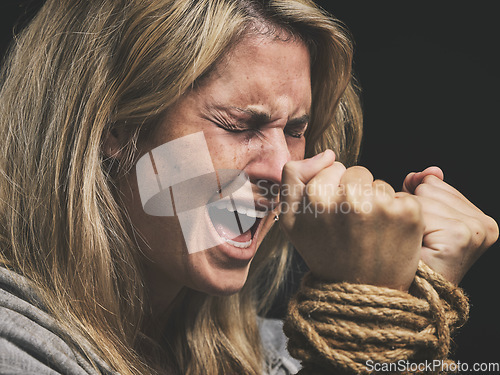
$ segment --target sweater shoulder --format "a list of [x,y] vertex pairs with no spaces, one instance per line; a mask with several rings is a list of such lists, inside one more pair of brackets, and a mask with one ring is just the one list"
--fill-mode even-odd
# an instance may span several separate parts
[[98,374],[94,366],[75,349],[64,336],[64,332],[53,318],[44,310],[26,279],[22,276],[0,266],[0,374],[12,374],[19,373],[44,375],[49,374],[69,373],[77,375],[82,374]]

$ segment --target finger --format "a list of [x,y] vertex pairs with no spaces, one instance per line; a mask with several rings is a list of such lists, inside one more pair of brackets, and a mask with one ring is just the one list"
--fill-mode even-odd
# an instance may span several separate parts
[[488,246],[481,246],[482,238],[478,237],[468,225],[462,221],[432,215],[424,214],[424,219],[426,226],[422,243],[421,259],[437,272],[441,274],[448,280],[456,284],[458,284],[466,272],[472,265],[486,250]]
[[420,185],[427,176],[434,176],[441,180],[444,180],[444,173],[439,167],[433,166],[427,168],[421,172],[413,172],[408,174],[404,181],[402,191],[413,194],[417,186]]
[[[322,170],[332,165],[335,160],[335,156],[334,152],[330,150],[326,150],[312,158],[304,160],[288,162],[283,168],[282,177],[282,182],[280,192],[280,206],[293,207],[301,200],[305,190],[306,184],[317,174]],[[290,228],[294,227],[295,218],[292,210],[286,209],[280,225]]]
[[340,181],[347,168],[341,162],[334,162],[331,166],[326,168],[321,171],[314,177],[309,182],[306,187],[306,193],[311,201],[331,202],[338,194]]
[[423,214],[424,222],[425,226],[424,231],[424,236],[423,245],[438,250],[446,251],[446,248],[440,248],[439,244],[446,244],[447,247],[451,240],[454,244],[453,248],[456,249],[480,248],[484,240],[484,235],[479,235],[478,231],[472,229],[471,221],[454,217],[443,217],[439,215],[432,214],[427,212]]
[[395,190],[392,188],[393,187],[384,181],[380,180],[375,180],[372,185],[374,192],[376,196],[389,198],[391,199],[395,197]]
[[300,183],[305,185],[321,170],[333,164],[335,160],[335,155],[333,151],[329,149],[311,158],[297,161],[291,161],[285,164],[282,174],[282,184],[290,183],[293,184]]
[[460,192],[455,188],[442,180],[432,175],[427,175],[422,181],[421,185],[426,184],[438,187],[442,189],[447,191],[452,194],[467,201],[469,200]]
[[430,199],[429,205],[431,205],[435,202],[441,202],[461,212],[466,215],[476,216],[479,215],[484,215],[484,213],[466,198],[461,194],[449,185],[433,177],[431,178],[426,178],[426,182],[419,185],[415,190],[414,195]]
[[466,225],[471,233],[473,242],[470,245],[477,246],[486,248],[495,243],[498,238],[498,223],[487,215],[474,213],[471,215],[465,213],[457,209],[457,205],[453,206],[427,197],[417,197],[422,206],[426,228],[426,232],[431,232],[439,229],[440,219],[442,223],[450,219],[454,222],[460,222]]
[[[471,202],[468,199],[452,186],[432,176],[427,176],[422,184],[417,187],[415,194],[420,198],[426,198],[430,200],[424,204],[424,210],[428,207],[434,209],[436,213],[444,216],[444,212],[456,211],[460,212],[475,222],[479,221],[482,225],[480,231],[486,231],[486,237],[483,245],[488,247],[497,241],[499,234],[499,228],[497,222],[491,217],[487,215]],[[438,205],[438,201],[442,203]]]
[[341,178],[340,183],[347,198],[353,202],[362,201],[371,193],[372,185],[374,180],[372,175],[367,168],[360,166],[355,166],[347,169]]
[[411,224],[416,225],[418,224],[423,234],[424,225],[423,220],[422,210],[422,206],[417,198],[413,195],[406,193],[402,192],[398,192],[394,194],[394,199],[390,208],[395,214],[404,213],[399,215],[401,219],[401,224]]

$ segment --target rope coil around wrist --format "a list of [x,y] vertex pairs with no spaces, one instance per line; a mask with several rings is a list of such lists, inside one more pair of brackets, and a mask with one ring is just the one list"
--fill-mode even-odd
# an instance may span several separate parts
[[303,368],[299,375],[346,374],[368,374],[367,361],[374,363],[395,363],[401,360],[417,363],[422,361],[445,360],[450,349],[451,333],[464,324],[468,317],[469,306],[467,298],[461,289],[450,283],[423,263],[421,261],[409,294],[398,290],[369,285],[345,283],[327,283],[317,280],[309,274],[305,276],[302,286],[290,303],[288,316],[285,322],[284,330],[289,339],[288,348],[291,355],[302,361]]

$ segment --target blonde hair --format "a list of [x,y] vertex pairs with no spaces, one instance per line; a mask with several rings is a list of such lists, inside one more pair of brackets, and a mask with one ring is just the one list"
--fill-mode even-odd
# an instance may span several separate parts
[[[139,349],[146,339],[141,332],[148,306],[141,275],[141,257],[129,230],[129,224],[114,184],[119,173],[127,173],[137,159],[137,145],[159,122],[166,109],[212,70],[239,40],[249,34],[267,31],[270,35],[281,29],[306,43],[311,51],[313,104],[311,125],[306,135],[308,156],[331,147],[345,164],[354,164],[359,151],[361,132],[361,111],[351,72],[353,44],[342,25],[307,0],[157,0],[48,0],[33,20],[15,40],[3,69],[0,97],[1,180],[0,185],[0,263],[26,276],[38,287],[45,305],[64,328],[78,350],[86,351],[85,342],[114,369],[122,374],[143,374],[160,372],[159,367],[167,366],[183,374],[259,374],[263,359],[255,314],[265,311],[277,290],[286,270],[289,251],[275,229],[271,232],[254,259],[247,283],[241,292],[229,297],[212,297],[190,290],[183,290],[174,303],[167,333],[169,350],[148,359]],[[119,166],[101,152],[103,137],[115,127],[124,127],[131,136],[123,151],[129,156]]]

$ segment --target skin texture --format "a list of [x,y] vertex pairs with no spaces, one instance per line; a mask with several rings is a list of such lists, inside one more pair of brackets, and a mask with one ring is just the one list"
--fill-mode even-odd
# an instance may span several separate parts
[[374,181],[370,172],[364,167],[354,167],[347,169],[340,163],[336,162],[334,153],[328,150],[313,160],[289,163],[285,166],[283,182],[294,187],[296,194],[282,195],[284,207],[299,207],[299,202],[304,207],[312,207],[312,211],[307,209],[295,209],[282,212],[281,225],[316,277],[329,281],[344,281],[382,286],[404,290],[408,289],[414,277],[418,264],[424,227],[420,206],[414,197],[408,194],[398,196],[388,184],[380,180]]
[[413,279],[420,259],[453,283],[458,284],[468,270],[484,251],[498,239],[498,225],[494,220],[483,213],[454,188],[443,181],[444,174],[438,167],[431,167],[421,172],[408,174],[403,184],[403,191],[397,193],[383,181],[375,180],[369,171],[362,167],[345,168],[341,163],[335,162],[335,156],[332,151],[327,151],[316,158],[288,163],[284,169],[283,183],[296,187],[292,191],[300,193],[281,195],[287,207],[297,206],[301,201],[311,203],[319,208],[314,214],[300,210],[292,210],[282,213],[281,225],[312,271],[319,278],[330,281],[344,281],[382,286],[407,291]]
[[[251,180],[255,201],[263,207],[272,208],[270,197],[261,196],[259,189],[272,184],[280,184],[283,166],[287,161],[303,159],[305,147],[304,133],[311,104],[311,94],[309,70],[310,62],[307,47],[300,41],[282,41],[264,37],[248,37],[234,48],[218,68],[195,89],[184,95],[169,111],[144,153],[158,146],[189,134],[203,131],[215,169],[237,169],[245,171]],[[131,220],[135,227],[140,247],[145,256],[147,281],[154,307],[158,314],[166,309],[183,285],[206,293],[221,295],[234,293],[241,289],[246,280],[251,261],[231,259],[216,247],[188,255],[177,217],[156,217],[147,215],[141,206],[135,173],[131,173],[120,185]],[[274,221],[271,214],[260,222],[251,250],[253,254]],[[115,149],[121,143],[118,136],[107,141],[108,147]]]
[[403,191],[413,194],[421,205],[425,227],[421,255],[421,259],[437,272],[453,283],[458,284],[477,259],[498,240],[499,230],[498,225],[492,217],[487,216],[458,191],[444,181],[444,174],[439,167],[430,167],[421,172],[408,174],[403,183]]

